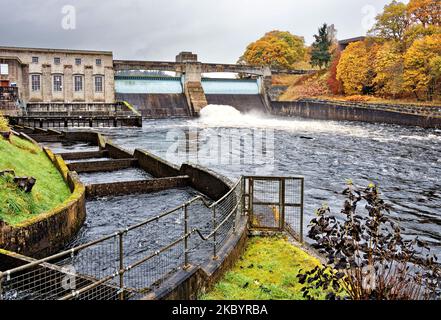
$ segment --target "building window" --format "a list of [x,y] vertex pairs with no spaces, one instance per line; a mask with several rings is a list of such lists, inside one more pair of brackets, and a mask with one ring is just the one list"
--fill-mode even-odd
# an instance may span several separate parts
[[76,58],[75,61],[76,66],[77,65],[81,65],[82,61],[81,58]]
[[35,56],[33,57],[32,58],[32,63],[37,64],[38,64],[39,60],[39,58]]
[[62,76],[60,75],[56,75],[53,77],[53,81],[54,91],[58,92],[62,91]]
[[57,57],[54,58],[54,63],[55,65],[59,65],[61,62],[61,58]]
[[40,91],[41,85],[40,80],[40,75],[32,75],[31,78],[31,83],[32,91]]
[[96,58],[96,64],[97,66],[101,66],[102,64],[102,60],[98,58],[97,60]]
[[101,76],[96,76],[95,79],[95,92],[103,92],[103,77]]
[[83,77],[81,76],[75,76],[74,79],[74,88],[75,92],[78,92],[83,91]]
[[9,74],[8,65],[9,64],[0,64],[0,75],[7,75]]

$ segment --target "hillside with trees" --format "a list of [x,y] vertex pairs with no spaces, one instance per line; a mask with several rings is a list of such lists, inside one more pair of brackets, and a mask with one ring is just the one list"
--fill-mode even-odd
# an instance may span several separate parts
[[[334,26],[325,24],[319,27],[314,43],[310,47],[306,47],[302,38],[296,35],[289,41],[282,40],[288,33],[270,32],[256,42],[249,45],[241,60],[246,63],[294,69],[301,63],[310,69],[319,69],[316,73],[290,79],[289,87],[279,99],[286,100],[317,97],[321,98],[342,99],[353,101],[385,101],[418,102],[436,104],[441,103],[441,0],[410,0],[408,4],[394,0],[376,17],[375,24],[362,41],[352,42],[340,53]],[[287,83],[286,78],[281,81],[275,76],[275,84]]]

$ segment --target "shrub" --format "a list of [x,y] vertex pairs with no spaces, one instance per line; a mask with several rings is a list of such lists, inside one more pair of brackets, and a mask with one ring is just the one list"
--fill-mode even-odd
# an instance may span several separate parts
[[[350,183],[343,193],[347,197],[342,210],[343,220],[339,221],[335,216],[331,216],[329,207],[322,207],[317,212],[317,217],[311,221],[308,237],[316,242],[312,245],[327,258],[327,263],[307,272],[301,272],[298,276],[300,283],[304,284],[302,290],[305,297],[314,299],[313,291],[319,288],[328,291],[328,299],[334,299],[343,297],[356,300],[374,299],[380,300],[417,299],[432,299],[440,297],[441,271],[435,256],[429,255],[427,244],[417,238],[413,239],[406,239],[402,236],[400,227],[385,215],[393,208],[382,200],[378,188],[373,184],[361,191]],[[364,204],[367,214],[360,214],[358,208],[360,204]]]
[[1,113],[0,111],[0,131],[9,131],[9,124],[7,120]]

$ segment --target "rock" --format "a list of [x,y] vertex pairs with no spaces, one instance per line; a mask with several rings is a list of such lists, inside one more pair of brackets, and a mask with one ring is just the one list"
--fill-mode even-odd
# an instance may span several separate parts
[[11,169],[7,169],[7,170],[0,171],[0,176],[10,175],[15,176],[15,171]]
[[36,179],[32,177],[14,177],[14,183],[17,184],[18,188],[25,191],[27,193],[31,192],[34,185],[35,185],[36,181]]

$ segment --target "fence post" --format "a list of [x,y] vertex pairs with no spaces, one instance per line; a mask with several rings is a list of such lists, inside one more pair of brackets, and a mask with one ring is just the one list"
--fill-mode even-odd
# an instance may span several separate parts
[[245,215],[246,208],[245,210],[246,204],[246,199],[245,201],[246,193],[245,189],[246,187],[246,179],[243,175],[241,178],[241,212],[242,210],[241,215]]
[[4,273],[0,272],[0,301],[3,300],[3,278],[4,280],[3,274]]
[[184,270],[188,268],[189,267],[188,250],[188,207],[187,209],[188,204],[186,202],[184,205],[184,248]]
[[303,243],[303,224],[304,206],[304,178],[301,178],[301,199],[300,216],[300,242]]
[[118,235],[119,237],[119,288],[120,286],[119,294],[119,298],[120,300],[124,300],[124,263],[123,242],[123,238],[124,232],[120,231]]
[[[217,254],[217,250],[216,245],[217,247],[216,233],[218,232],[214,231],[213,238],[213,260],[217,260],[218,259]],[[217,226],[216,215],[216,208],[214,205],[213,210],[213,230],[215,230]]]
[[280,219],[279,223],[280,231],[283,231],[285,228],[285,178],[282,177],[280,180],[279,191],[280,211],[280,215],[279,219]]

